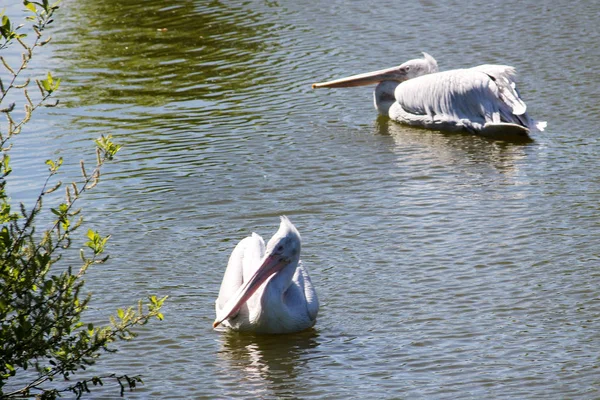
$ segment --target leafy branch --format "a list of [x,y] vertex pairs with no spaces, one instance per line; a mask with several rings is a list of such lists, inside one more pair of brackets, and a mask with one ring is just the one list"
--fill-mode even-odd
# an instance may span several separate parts
[[[46,0],[35,2],[25,0],[23,4],[31,15],[26,18],[36,36],[32,45],[26,45],[25,40],[27,35],[17,32],[23,25],[14,27],[6,15],[0,14],[0,51],[17,41],[23,48],[22,61],[18,68],[13,68],[2,56],[0,68],[4,67],[12,77],[6,87],[0,78],[0,106],[10,91],[21,90],[25,99],[24,116],[20,119],[14,118],[15,102],[0,110],[7,118],[8,126],[6,132],[0,131],[0,288],[0,399],[35,395],[43,399],[54,399],[62,393],[71,392],[79,397],[90,391],[90,385],[103,385],[103,380],[114,379],[120,384],[122,396],[126,385],[131,389],[142,382],[141,377],[111,374],[84,379],[61,389],[44,387],[60,375],[65,379],[95,363],[102,353],[115,351],[108,346],[118,340],[129,340],[135,337],[133,327],[146,324],[152,318],[163,319],[161,308],[167,297],[150,296],[146,305],[141,300],[135,308],[118,309],[116,315],[110,317],[110,325],[102,327],[84,323],[81,318],[91,299],[91,295],[81,296],[84,283],[83,277],[90,266],[105,263],[109,258],[103,254],[111,235],[104,236],[89,228],[86,235],[85,250],[80,250],[81,266],[75,274],[70,267],[56,269],[56,265],[71,246],[73,235],[82,224],[81,209],[76,208],[77,201],[99,183],[102,167],[114,158],[121,146],[114,143],[110,134],[102,136],[96,140],[96,165],[89,171],[81,160],[82,180],[65,185],[55,179],[63,163],[63,159],[47,160],[48,174],[31,209],[21,204],[18,212],[13,212],[6,189],[6,182],[12,170],[9,153],[13,144],[7,145],[30,120],[34,112],[41,106],[55,106],[59,103],[48,104],[49,99],[59,87],[60,81],[47,72],[46,78],[34,80],[40,92],[39,100],[33,102],[28,90],[32,79],[28,78],[22,84],[16,83],[30,62],[35,49],[48,43],[49,39],[42,41],[43,31],[52,21],[52,15],[58,8],[58,2],[51,4]],[[49,210],[54,219],[50,227],[39,234],[35,231],[37,218],[44,210],[44,198],[64,186],[64,200]],[[36,368],[37,376],[20,388],[4,393],[4,388],[10,379],[30,367]]]
[[45,389],[40,386],[46,382],[51,381],[58,375],[62,375],[67,380],[71,373],[79,369],[85,370],[87,365],[93,365],[101,350],[112,351],[106,346],[117,340],[131,340],[137,336],[131,329],[136,326],[144,325],[152,318],[164,319],[160,309],[167,297],[159,299],[155,296],[150,296],[146,312],[140,300],[136,311],[132,306],[126,310],[118,309],[117,314],[118,320],[114,316],[110,317],[111,325],[106,327],[94,327],[92,323],[78,333],[85,344],[85,349],[76,353],[62,352],[56,361],[50,361],[51,367],[46,367],[45,371],[35,380],[18,390],[5,394],[6,397],[18,397],[30,395],[33,391],[42,393],[53,398],[63,392],[73,392],[79,396],[85,392],[89,392],[88,384],[102,385],[102,379],[112,378],[117,380],[121,386],[121,396],[125,390],[122,382],[126,381],[131,389],[135,388],[136,382],[143,383],[139,375],[132,378],[125,375],[119,376],[112,374],[99,377],[95,376],[86,380],[80,381],[73,385],[63,389]]
[[[0,35],[4,40],[0,45],[0,50],[7,48],[14,40],[24,48],[21,65],[17,68],[12,68],[4,58],[0,56],[0,60],[5,68],[13,77],[6,88],[0,78],[0,103],[4,100],[9,91],[14,88],[26,89],[30,82],[29,78],[22,85],[16,85],[17,78],[28,65],[33,56],[33,52],[37,48],[45,45],[52,39],[42,40],[43,32],[53,21],[52,17],[54,13],[59,7],[60,0],[52,4],[45,0],[41,3],[37,2],[32,2],[25,0],[24,3],[26,9],[32,13],[25,19],[34,22],[32,28],[36,35],[35,39],[32,45],[26,44],[24,40],[27,34],[20,34],[17,32],[23,25],[15,27],[12,25],[10,20],[6,15],[0,14],[1,20],[0,31]],[[46,80],[36,80],[43,97],[51,95],[58,87],[60,80],[54,80],[49,74]],[[25,94],[31,108],[33,105],[26,90],[25,90]],[[11,106],[0,111],[10,110]],[[28,119],[26,115],[26,122]]]

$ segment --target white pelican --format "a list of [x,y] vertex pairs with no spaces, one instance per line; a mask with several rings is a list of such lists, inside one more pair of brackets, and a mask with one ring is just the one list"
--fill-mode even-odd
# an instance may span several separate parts
[[526,135],[531,131],[543,131],[547,122],[535,122],[526,114],[526,105],[519,96],[513,79],[516,75],[515,69],[509,66],[488,64],[466,69],[457,69],[438,73],[437,61],[427,53],[423,53],[425,58],[407,61],[399,66],[312,85],[313,88],[331,88],[359,86],[378,83],[374,93],[375,108],[381,113],[398,122],[431,129],[451,131],[464,130],[481,135],[492,135],[502,132],[509,132],[520,135]]
[[319,306],[317,296],[307,271],[300,261],[301,239],[300,234],[287,217],[282,216],[279,229],[266,245],[261,237],[255,233],[239,242],[231,254],[216,302],[216,319],[213,325],[214,329],[221,324],[226,327],[238,331],[249,331],[259,333],[289,333],[301,331],[311,327],[315,324]]

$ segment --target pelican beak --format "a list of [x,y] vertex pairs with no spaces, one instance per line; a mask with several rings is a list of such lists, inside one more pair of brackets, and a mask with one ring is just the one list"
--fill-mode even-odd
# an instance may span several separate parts
[[312,85],[312,89],[323,88],[333,88],[352,87],[368,85],[377,83],[388,80],[403,82],[402,81],[406,80],[406,71],[398,66],[394,67],[356,75],[326,82],[316,83]]
[[240,287],[236,293],[227,303],[217,316],[213,324],[213,329],[220,325],[223,321],[235,315],[245,303],[261,286],[268,278],[278,272],[290,262],[290,260],[279,255],[272,254],[265,257],[261,265],[252,277]]

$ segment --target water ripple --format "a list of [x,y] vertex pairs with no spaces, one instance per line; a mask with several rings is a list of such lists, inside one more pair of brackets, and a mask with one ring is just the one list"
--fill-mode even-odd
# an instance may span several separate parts
[[[132,398],[454,398],[591,398],[597,393],[599,296],[598,251],[598,139],[592,127],[599,123],[594,64],[600,45],[593,10],[576,2],[552,5],[511,1],[497,4],[423,1],[413,4],[326,2],[185,2],[175,5],[148,0],[143,5],[105,0],[61,8],[63,24],[55,33],[53,58],[65,76],[61,107],[44,113],[56,134],[48,138],[43,120],[15,148],[14,162],[25,169],[10,183],[17,199],[35,196],[36,164],[57,154],[89,154],[92,139],[111,132],[124,147],[89,200],[89,223],[111,233],[111,263],[90,273],[88,285],[97,303],[91,313],[95,319],[150,293],[170,294],[165,324],[142,327],[139,340],[122,345],[122,351],[92,371],[143,372],[146,383]],[[486,63],[509,63],[519,68],[521,88],[533,115],[550,120],[550,129],[530,143],[500,143],[460,134],[445,134],[404,127],[376,116],[371,104],[371,88],[313,91],[310,83],[393,65],[418,56],[420,51],[432,52],[444,69]],[[323,303],[315,330],[284,338],[225,335],[211,330],[214,301],[228,256],[236,242],[254,231],[268,238],[275,230],[279,214],[288,214],[303,235],[303,257]],[[76,159],[65,168],[66,179],[79,173]],[[109,397],[112,387],[99,392]]]

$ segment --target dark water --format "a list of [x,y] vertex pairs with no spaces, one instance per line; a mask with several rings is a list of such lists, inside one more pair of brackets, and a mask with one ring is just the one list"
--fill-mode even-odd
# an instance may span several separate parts
[[[84,206],[89,225],[111,235],[109,264],[90,272],[87,286],[93,293],[92,315],[97,318],[149,294],[170,295],[165,321],[140,328],[140,337],[97,366],[93,372],[143,373],[146,384],[130,398],[446,398],[600,398],[600,167],[598,63],[600,59],[599,6],[594,2],[562,1],[549,4],[533,1],[482,2],[427,1],[413,2],[260,2],[145,1],[138,4],[102,0],[64,2],[58,15],[53,44],[31,70],[41,74],[50,69],[63,78],[60,108],[43,110],[14,148],[13,198],[31,200],[49,157],[67,156],[64,181],[77,178],[79,158],[93,159],[91,139],[110,132],[124,147]],[[434,55],[443,70],[492,62],[516,66],[521,90],[533,118],[548,121],[549,127],[530,143],[506,143],[469,136],[411,129],[378,117],[371,104],[371,88],[313,91],[310,83],[394,65],[419,56],[422,50]],[[314,332],[273,337],[229,335],[211,330],[216,295],[229,254],[237,242],[254,230],[267,238],[276,231],[280,214],[288,214],[303,236],[303,257],[323,304]],[[99,393],[118,394],[114,387]]]

